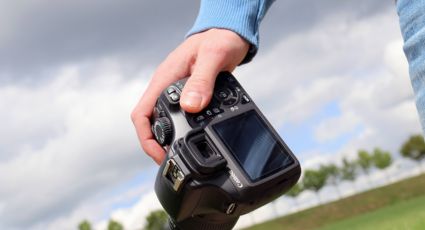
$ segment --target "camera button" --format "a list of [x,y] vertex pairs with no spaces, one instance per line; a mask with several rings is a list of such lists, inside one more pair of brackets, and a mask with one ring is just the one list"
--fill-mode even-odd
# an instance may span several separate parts
[[178,93],[174,92],[175,93],[172,93],[169,95],[171,100],[174,102],[178,102],[180,98],[180,95]]
[[213,116],[214,115],[212,111],[208,109],[208,110],[205,111],[205,114],[209,117]]
[[219,115],[222,111],[218,108],[212,108],[212,112],[217,115],[218,113]]
[[184,83],[182,82],[178,82],[174,85],[181,91],[182,91],[184,87]]
[[218,93],[220,99],[225,99],[229,96],[228,95],[225,91],[220,91],[219,94]]
[[242,97],[242,104],[245,104],[250,102],[250,100],[247,95],[243,94]]
[[217,98],[222,101],[227,99],[232,93],[229,89],[220,89],[216,94]]
[[229,99],[224,101],[223,104],[229,106],[235,104],[237,100],[234,98],[229,98]]
[[237,97],[238,94],[236,89],[232,87],[231,86],[230,90],[233,96]]
[[226,214],[230,215],[231,214],[235,211],[236,207],[236,204],[234,203],[230,203],[232,204],[229,204],[228,208],[227,206]]
[[176,92],[176,89],[172,86],[171,86],[167,88],[167,92],[168,94],[172,94],[172,93]]
[[198,124],[199,123],[205,120],[205,117],[202,115],[200,115],[196,117],[195,120]]

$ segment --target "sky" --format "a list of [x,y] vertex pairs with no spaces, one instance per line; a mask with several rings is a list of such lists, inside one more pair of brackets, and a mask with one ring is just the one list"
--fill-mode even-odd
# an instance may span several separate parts
[[[131,110],[140,97],[157,65],[182,41],[196,18],[199,1],[171,1],[167,2],[142,0],[48,1],[0,1],[0,136],[0,229],[10,230],[31,229],[76,229],[80,220],[87,219],[98,229],[104,229],[107,221],[113,218],[123,223],[127,229],[140,229],[144,223],[144,218],[150,211],[160,208],[153,191],[153,183],[158,167],[141,151],[130,117]],[[409,135],[421,132],[408,73],[408,66],[402,50],[403,45],[394,4],[390,1],[347,0],[340,3],[330,0],[279,0],[274,3],[261,24],[260,49],[254,60],[236,70],[235,75],[301,162],[304,168],[315,167],[321,163],[336,162],[343,157],[354,157],[357,150],[379,147],[389,150],[397,157],[400,145]]]

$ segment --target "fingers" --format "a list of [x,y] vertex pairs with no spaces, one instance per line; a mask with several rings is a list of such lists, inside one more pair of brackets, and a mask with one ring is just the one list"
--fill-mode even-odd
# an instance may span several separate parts
[[237,34],[231,31],[222,29],[212,29],[191,36],[174,51],[165,60],[159,67],[152,78],[146,90],[131,115],[141,145],[145,152],[154,159],[156,163],[160,164],[165,158],[165,151],[155,140],[151,131],[150,118],[157,99],[161,92],[172,83],[184,77],[190,76],[184,87],[181,97],[180,104],[183,109],[188,112],[193,113],[199,112],[209,104],[212,96],[215,79],[220,71],[228,70],[233,70],[244,58],[249,48],[249,44]]
[[131,117],[140,143],[145,152],[154,159],[157,164],[159,164],[165,159],[165,151],[155,140],[151,131],[150,117],[154,106],[158,97],[165,88],[173,82],[185,76],[189,75],[189,67],[190,57],[185,57],[178,53],[173,53],[159,66],[142,97],[139,101],[132,113]]
[[150,115],[155,104],[157,99],[163,90],[167,87],[172,83],[180,79],[189,75],[190,69],[190,64],[192,57],[186,55],[178,50],[174,53],[170,54],[164,62],[158,67],[153,76],[149,84],[140,101],[141,108],[145,115]]
[[159,166],[165,158],[165,150],[157,143],[155,139],[146,139],[140,144],[143,146],[143,149]]
[[150,125],[150,121],[148,116],[139,115],[133,112],[132,117],[133,123],[135,127],[138,138],[141,145],[141,146],[147,155],[148,154],[158,165],[162,162],[165,157],[165,151],[156,141],[153,137],[153,135],[151,132]]
[[198,54],[194,68],[190,77],[186,83],[181,96],[180,104],[182,108],[186,111],[190,113],[195,113],[199,112],[208,105],[211,99],[213,91],[215,80],[219,72],[223,69],[225,58],[225,54],[221,52],[213,51],[202,51]]

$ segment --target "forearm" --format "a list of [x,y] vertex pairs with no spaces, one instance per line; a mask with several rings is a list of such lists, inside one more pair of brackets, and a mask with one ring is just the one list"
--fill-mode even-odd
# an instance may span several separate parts
[[400,19],[400,25],[404,41],[404,50],[409,63],[409,68],[410,76],[415,95],[416,103],[419,114],[422,127],[425,128],[425,0],[397,0],[397,9]]
[[194,25],[188,34],[188,36],[213,28],[221,28],[230,30],[238,34],[243,38],[248,41],[251,45],[247,59],[243,61],[246,62],[254,56],[259,46],[259,26],[266,12],[274,0],[202,0],[198,16]]

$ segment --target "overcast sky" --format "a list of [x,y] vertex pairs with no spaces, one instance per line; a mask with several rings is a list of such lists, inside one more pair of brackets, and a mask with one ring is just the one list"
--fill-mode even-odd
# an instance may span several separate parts
[[[144,223],[144,215],[159,206],[152,191],[157,166],[141,151],[129,117],[132,109],[142,93],[154,69],[168,53],[181,42],[194,21],[200,1],[101,0],[97,1],[0,1],[0,136],[0,229],[74,229],[83,218],[102,228],[111,216],[124,223],[128,229],[140,228]],[[411,134],[421,132],[409,79],[407,65],[402,50],[402,42],[393,1],[348,0],[341,2],[330,0],[276,0],[263,22],[261,28],[260,51],[252,63],[240,67],[235,73],[250,94],[302,162],[304,168],[355,154],[358,149],[371,149],[377,146],[391,151],[396,156],[400,144]]]

